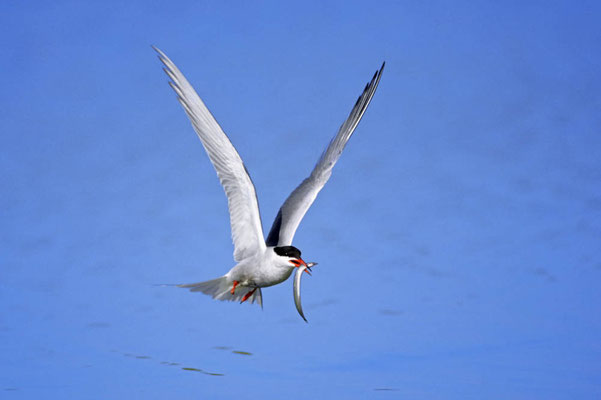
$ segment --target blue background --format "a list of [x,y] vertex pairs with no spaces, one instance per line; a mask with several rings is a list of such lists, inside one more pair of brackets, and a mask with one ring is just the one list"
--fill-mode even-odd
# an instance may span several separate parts
[[[601,254],[601,10],[598,2],[217,2],[155,2],[3,1],[0,7],[0,125],[0,398],[260,398],[568,399],[601,397]],[[306,176],[382,60],[388,63],[377,94],[326,186],[303,221],[294,241],[306,260],[319,262],[312,277],[302,280],[306,325],[294,310],[290,281],[263,291],[265,307],[216,302],[205,296],[154,284],[193,282],[217,277],[233,266],[226,200],[208,159],[168,84],[150,44],[166,52],[190,80],[240,152],[255,182],[266,231],[286,196]]]

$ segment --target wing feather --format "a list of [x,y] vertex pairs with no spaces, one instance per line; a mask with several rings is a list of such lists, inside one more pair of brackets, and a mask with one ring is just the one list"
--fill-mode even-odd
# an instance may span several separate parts
[[216,171],[227,197],[230,216],[231,232],[234,245],[234,260],[239,261],[265,249],[265,245],[255,188],[239,154],[194,89],[173,62],[160,50],[153,46],[164,66],[164,70],[171,80],[169,84],[178,96],[178,100],[184,109],[204,147]]
[[366,110],[374,95],[382,75],[385,64],[384,62],[381,67],[366,86],[356,102],[351,112],[323,153],[311,173],[288,197],[280,209],[265,243],[269,246],[280,246],[291,245],[296,231],[303,217],[331,175],[331,171]]

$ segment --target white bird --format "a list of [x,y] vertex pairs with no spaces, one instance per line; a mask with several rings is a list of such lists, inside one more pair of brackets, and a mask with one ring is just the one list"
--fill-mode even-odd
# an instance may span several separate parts
[[[171,80],[169,84],[175,92],[215,169],[227,196],[236,265],[223,276],[212,280],[177,286],[211,295],[214,299],[226,301],[256,302],[262,306],[262,288],[278,284],[288,279],[295,267],[301,272],[309,270],[314,263],[307,264],[301,257],[301,251],[292,245],[294,235],[303,217],[331,175],[331,171],[366,110],[378,86],[385,64],[377,71],[356,102],[350,114],[319,159],[312,172],[289,196],[281,207],[265,241],[255,188],[247,170],[235,148],[189,82],[171,60],[160,50],[153,46],[164,66],[164,70]],[[300,315],[305,319],[300,306],[300,277],[296,277],[294,286],[295,302]]]

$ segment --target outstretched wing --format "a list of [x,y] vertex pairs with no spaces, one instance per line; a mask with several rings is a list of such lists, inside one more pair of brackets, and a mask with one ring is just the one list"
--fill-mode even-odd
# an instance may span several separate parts
[[374,95],[382,74],[385,64],[384,62],[381,67],[374,75],[355,104],[350,114],[319,159],[310,176],[303,181],[289,196],[281,207],[272,226],[266,242],[267,246],[280,246],[291,245],[295,233],[303,217],[329,178],[333,167],[339,158],[345,146],[361,119]]
[[228,138],[189,82],[171,60],[160,50],[153,46],[154,50],[159,54],[159,58],[165,66],[164,70],[172,81],[168,82],[178,96],[179,100],[192,124],[215,169],[227,196],[230,218],[232,239],[234,244],[234,260],[239,261],[259,251],[265,249],[265,245],[255,188],[241,158]]

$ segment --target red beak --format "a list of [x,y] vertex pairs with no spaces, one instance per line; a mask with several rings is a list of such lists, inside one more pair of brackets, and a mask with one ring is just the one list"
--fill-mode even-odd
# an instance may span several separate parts
[[296,259],[293,259],[289,261],[296,267],[300,267],[302,265],[307,266],[307,265],[304,260],[303,260],[300,258]]
[[297,259],[290,260],[290,262],[294,264],[295,267],[299,267],[302,265],[306,267],[305,272],[311,275],[310,270],[305,261],[300,258]]

